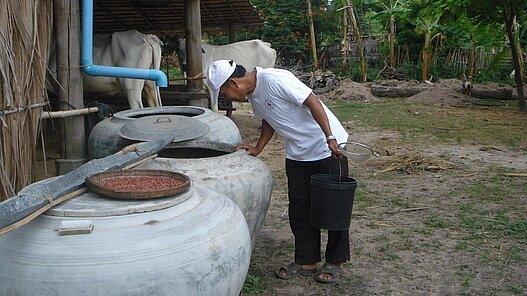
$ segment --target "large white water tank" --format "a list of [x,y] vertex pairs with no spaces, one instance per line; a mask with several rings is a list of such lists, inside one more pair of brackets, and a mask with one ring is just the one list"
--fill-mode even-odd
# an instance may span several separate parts
[[99,122],[92,130],[88,139],[87,147],[89,159],[102,158],[117,152],[126,146],[138,142],[121,137],[118,133],[123,126],[137,119],[145,117],[156,116],[160,117],[173,115],[184,116],[191,118],[206,124],[210,127],[210,131],[204,135],[179,143],[172,143],[170,147],[176,147],[181,144],[200,142],[215,142],[233,145],[241,143],[241,135],[238,129],[232,120],[225,116],[211,111],[210,109],[192,106],[169,106],[165,107],[156,107],[126,110],[116,113],[111,117]]
[[270,202],[273,185],[272,173],[270,169],[261,159],[247,154],[245,150],[234,151],[234,146],[212,142],[204,142],[200,143],[188,143],[182,147],[167,148],[157,153],[159,156],[138,166],[137,169],[154,169],[179,172],[189,176],[194,182],[206,185],[218,192],[227,195],[239,208],[245,217],[250,230],[253,245],[263,225]]
[[[243,215],[234,203],[226,196],[201,185],[192,184],[188,190],[175,196],[145,201],[108,199],[91,192],[81,195],[53,208],[26,225],[0,237],[0,295],[113,295],[239,295],[248,271],[251,253],[251,243],[249,231]],[[59,235],[58,228],[65,221],[75,221],[81,224],[92,223],[94,227],[90,234]]]

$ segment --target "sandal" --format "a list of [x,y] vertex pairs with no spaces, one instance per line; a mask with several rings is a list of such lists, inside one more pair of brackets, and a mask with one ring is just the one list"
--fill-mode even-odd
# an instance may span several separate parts
[[[280,266],[278,270],[276,272],[276,276],[281,279],[288,280],[296,277],[300,275],[311,275],[315,273],[316,273],[316,268],[310,269],[306,269],[302,267],[302,265],[293,262],[286,265]],[[283,271],[285,271],[285,275],[282,274]]]
[[[343,269],[337,265],[329,263],[325,263],[321,269],[321,270],[317,272],[315,276],[315,280],[322,283],[331,283],[336,282],[339,278],[340,275],[343,271]],[[331,278],[327,279],[322,277],[323,274],[328,274],[332,276]]]

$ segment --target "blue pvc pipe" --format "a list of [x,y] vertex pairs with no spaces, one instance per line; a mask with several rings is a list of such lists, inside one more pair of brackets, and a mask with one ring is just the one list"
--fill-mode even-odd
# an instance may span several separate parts
[[105,66],[93,65],[93,0],[83,0],[82,15],[82,49],[81,66],[85,74],[96,76],[102,76],[124,78],[143,79],[156,81],[156,85],[160,87],[168,87],[168,81],[165,73],[159,70],[149,69],[143,69],[120,67]]

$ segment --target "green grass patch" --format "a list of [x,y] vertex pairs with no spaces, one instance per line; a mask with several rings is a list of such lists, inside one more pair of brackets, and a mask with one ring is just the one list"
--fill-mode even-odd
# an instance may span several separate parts
[[359,187],[355,192],[354,201],[354,210],[359,210],[359,209],[363,210],[368,207],[374,205],[375,205],[379,202],[374,198],[373,199],[373,194],[369,194],[362,190],[364,189]]
[[505,215],[498,215],[494,216],[474,214],[470,214],[463,212],[459,212],[458,216],[460,223],[460,227],[470,230],[472,230],[482,234],[491,234],[496,237],[511,236],[511,237],[527,241],[527,219],[523,218],[515,218]]
[[478,180],[471,184],[460,189],[459,188],[460,193],[471,199],[476,199],[474,200],[502,203],[502,201],[510,201],[514,202],[523,196],[527,196],[527,183],[525,179],[505,176],[504,173],[510,172],[510,170],[492,168],[487,172],[488,177]]
[[429,227],[438,228],[447,228],[449,225],[449,223],[443,218],[438,215],[433,215],[426,219],[425,224],[429,226]]
[[397,254],[391,253],[392,254],[388,254],[386,259],[390,261],[392,261],[399,260],[400,258]]
[[509,291],[514,294],[519,295],[524,295],[524,288],[520,286],[511,286],[510,288],[509,286]]
[[363,255],[363,251],[364,251],[362,247],[360,246],[356,246],[358,247],[354,247],[353,250],[356,257],[361,257],[359,256]]
[[380,103],[352,103],[340,100],[328,101],[328,106],[342,122],[350,122],[354,125],[371,128],[376,127],[400,132],[407,144],[420,140],[428,142],[433,141],[447,143],[491,145],[504,145],[515,148],[527,150],[527,139],[524,132],[527,125],[527,117],[515,113],[515,107],[492,110],[484,110],[460,108],[447,108],[410,102],[405,99],[385,99]]
[[249,295],[256,294],[260,294],[266,291],[265,286],[263,281],[261,277],[256,275],[251,274],[247,274],[242,290],[243,294],[247,294]]
[[413,231],[422,235],[426,237],[428,237],[432,236],[432,232],[428,229],[424,228],[414,228]]

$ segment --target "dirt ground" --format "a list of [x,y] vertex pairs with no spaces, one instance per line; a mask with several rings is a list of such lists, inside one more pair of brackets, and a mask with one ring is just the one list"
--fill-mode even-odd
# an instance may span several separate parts
[[[311,277],[300,277],[287,281],[276,278],[273,273],[280,265],[290,262],[293,257],[294,244],[287,217],[287,196],[284,160],[283,139],[275,135],[260,156],[272,170],[275,183],[270,208],[253,252],[250,273],[262,279],[264,288],[248,294],[267,295],[515,295],[511,291],[526,295],[527,283],[526,254],[527,248],[524,244],[520,246],[501,240],[476,245],[459,243],[459,238],[471,235],[462,229],[454,230],[433,225],[434,221],[447,223],[456,217],[450,210],[463,201],[456,197],[452,198],[450,193],[475,181],[486,177],[483,172],[492,167],[527,171],[527,155],[504,147],[484,147],[477,145],[453,146],[416,143],[410,147],[401,145],[398,131],[350,128],[354,124],[344,123],[355,140],[369,145],[382,155],[360,163],[350,162],[350,175],[358,180],[360,194],[356,196],[350,231],[351,261],[345,265],[345,273],[337,284],[319,284]],[[237,109],[233,114],[232,119],[240,129],[244,141],[255,144],[259,135],[259,121],[254,117],[249,103],[234,103]],[[453,106],[466,104],[466,97],[449,88],[439,88],[416,96],[412,99]],[[324,98],[337,97],[362,102],[379,101],[366,88],[349,81],[340,85],[340,89],[319,97]],[[398,173],[389,169],[391,164],[409,157],[419,157],[430,160],[426,165],[429,169],[411,173]],[[523,208],[517,210],[517,215],[524,217],[527,213],[527,197],[523,196]],[[514,265],[510,254],[517,256]]]
[[[523,172],[527,172],[527,154],[504,147],[473,145],[443,145],[422,143],[402,144],[402,137],[397,131],[372,128],[355,128],[353,122],[343,122],[353,140],[369,145],[382,155],[360,163],[350,161],[350,175],[359,181],[350,229],[351,261],[345,264],[345,271],[339,282],[334,284],[319,284],[311,277],[299,277],[289,281],[278,280],[273,274],[278,267],[292,261],[294,246],[287,215],[287,195],[284,165],[284,140],[275,135],[259,157],[271,168],[275,184],[269,209],[265,222],[254,249],[244,295],[497,295],[527,295],[527,255],[526,234],[520,243],[506,238],[493,239],[484,231],[468,231],[464,228],[446,227],[458,219],[456,210],[467,201],[462,194],[452,194],[475,182],[497,181],[489,177],[488,170],[492,168],[516,169]],[[407,100],[444,106],[465,106],[471,101],[454,89],[459,87],[459,81],[452,81],[450,87],[434,87]],[[360,103],[375,103],[383,100],[372,95],[367,85],[343,80],[338,88],[328,93],[319,95],[324,100],[338,98]],[[258,138],[260,122],[254,116],[249,103],[233,103],[237,110],[233,112],[232,119],[240,129],[244,142],[255,144]],[[395,164],[410,160],[414,158],[426,159],[420,170],[404,172],[389,169]],[[518,196],[520,206],[510,214],[525,219],[527,215],[527,196]],[[58,154],[48,150],[49,159],[59,158]],[[527,178],[523,178],[519,186],[527,186]],[[466,240],[471,236],[478,236],[478,241]],[[488,216],[490,222],[496,217]]]

